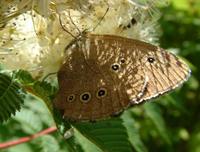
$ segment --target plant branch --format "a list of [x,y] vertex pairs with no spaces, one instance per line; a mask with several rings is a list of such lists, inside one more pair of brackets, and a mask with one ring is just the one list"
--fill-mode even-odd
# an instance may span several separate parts
[[53,127],[48,128],[44,130],[33,135],[21,138],[13,141],[9,141],[4,143],[0,143],[0,149],[4,149],[7,148],[20,144],[31,141],[32,140],[38,137],[48,134],[55,132],[57,129],[54,125]]

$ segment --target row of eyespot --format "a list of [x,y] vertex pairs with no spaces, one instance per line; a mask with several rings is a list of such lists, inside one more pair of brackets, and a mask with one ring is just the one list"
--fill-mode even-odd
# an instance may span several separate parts
[[111,65],[111,69],[115,71],[119,70],[120,66],[121,63],[122,65],[123,64],[127,61],[123,58],[120,59],[120,64],[118,64],[119,63],[115,63]]
[[[84,92],[86,93],[82,93],[80,96],[80,100],[85,103],[87,103],[89,100],[90,102],[91,96],[90,92]],[[97,99],[98,98],[102,98],[106,96],[107,94],[107,90],[105,88],[101,88],[96,94]],[[73,102],[74,101],[76,97],[75,94],[71,94],[67,97],[67,101],[69,102]],[[112,70],[116,71],[119,70],[120,66],[119,64],[115,63],[111,66]],[[124,63],[125,63],[125,61],[123,58],[121,62]]]
[[[91,97],[91,94],[88,92],[86,92],[80,95],[80,100],[85,103],[88,103],[86,102],[90,101]],[[101,98],[106,96],[107,94],[107,90],[105,88],[101,88],[101,90],[100,88],[96,95],[97,98]],[[68,96],[67,99],[68,102],[71,102],[75,100],[75,94],[72,94]],[[120,67],[120,65],[116,63],[111,66],[112,70],[117,71]],[[154,58],[150,57],[148,58],[148,62],[152,63],[156,60]],[[122,58],[121,63],[125,63],[125,60],[123,59]]]
[[[90,92],[85,92],[81,94],[80,97],[80,101],[84,102],[85,103],[89,102],[91,98],[91,96]],[[100,99],[101,98],[105,97],[107,94],[107,90],[105,88],[101,88],[101,90],[100,88],[96,94],[96,97]],[[67,99],[68,102],[73,102],[74,101],[76,97],[75,94],[72,94],[68,96]]]
[[[90,92],[84,92],[86,93],[82,93],[80,96],[80,100],[85,103],[89,102],[91,98],[91,96]],[[107,90],[105,88],[101,88],[96,94],[96,97],[100,99],[101,98],[105,97],[107,94]],[[71,94],[67,97],[67,101],[69,102],[73,102],[74,101],[76,97],[75,94]],[[112,70],[116,71],[119,70],[120,66],[118,63],[115,63],[111,66]],[[125,63],[125,59],[121,59],[121,63]]]
[[[120,66],[121,65],[117,63],[113,63],[115,64],[112,64],[111,68],[113,68],[111,69],[115,71],[119,70]],[[147,60],[149,63],[154,63],[155,59],[152,57],[148,57]],[[125,59],[123,57],[120,61],[122,64],[125,63]]]

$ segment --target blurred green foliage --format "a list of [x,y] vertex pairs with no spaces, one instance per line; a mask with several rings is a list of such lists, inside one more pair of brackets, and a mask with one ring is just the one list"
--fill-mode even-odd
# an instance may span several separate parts
[[[160,43],[162,47],[178,53],[178,55],[184,58],[190,66],[192,70],[192,75],[188,82],[184,84],[182,88],[177,90],[169,95],[160,98],[153,102],[134,107],[125,112],[121,117],[128,132],[129,137],[134,149],[133,151],[142,152],[148,151],[151,152],[159,151],[166,152],[200,152],[200,89],[199,85],[200,79],[200,3],[196,0],[173,0],[169,6],[160,9],[163,15],[160,21],[161,31]],[[4,125],[0,125],[0,143],[36,133],[46,128],[54,125],[53,119],[44,104],[36,98],[31,97],[27,97],[29,102],[26,102],[21,111],[14,117]],[[40,137],[28,143],[23,144],[0,151],[5,152],[54,152],[75,151],[79,152],[84,151],[91,152],[95,151],[100,152],[101,150],[90,141],[80,134],[81,132],[75,132],[75,137],[65,142],[59,133],[55,133]],[[89,131],[90,129],[83,130],[83,132],[89,132],[94,139],[97,137]],[[82,124],[77,127],[90,128],[87,124]],[[115,121],[117,126],[120,120],[116,119]],[[97,123],[101,127],[105,124]]]

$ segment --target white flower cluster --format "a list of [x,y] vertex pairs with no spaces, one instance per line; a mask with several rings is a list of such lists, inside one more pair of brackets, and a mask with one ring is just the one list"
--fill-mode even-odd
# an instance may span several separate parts
[[[159,12],[156,8],[162,2],[158,0],[41,0],[10,0],[8,1],[0,1],[0,64],[3,64],[8,70],[22,69],[27,70],[32,73],[33,76],[41,78],[50,73],[57,72],[62,64],[67,53],[65,50],[66,46],[79,34],[84,31],[95,34],[108,34],[117,35],[137,39],[151,43],[155,43],[158,32],[156,32],[157,20],[159,17]],[[162,4],[163,4],[168,0],[163,0]]]

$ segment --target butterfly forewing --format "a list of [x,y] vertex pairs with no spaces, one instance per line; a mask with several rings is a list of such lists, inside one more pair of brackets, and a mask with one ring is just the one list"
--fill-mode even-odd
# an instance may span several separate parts
[[[143,101],[160,95],[164,93],[174,89],[179,86],[185,81],[187,80],[190,75],[190,69],[186,64],[173,54],[153,45],[141,41],[115,36],[106,35],[102,36],[99,36],[99,39],[103,39],[105,43],[104,45],[108,46],[108,43],[117,44],[117,48],[113,50],[116,55],[116,59],[119,63],[121,59],[125,60],[125,64],[123,65],[122,70],[124,75],[119,83],[121,82],[130,86],[134,88],[136,73],[143,76],[146,80],[146,87],[143,94],[140,98],[129,98],[132,100],[131,104],[138,103]],[[122,74],[118,71],[118,76]],[[93,37],[96,35],[92,35]]]
[[190,71],[187,65],[182,62],[176,56],[150,44],[136,40],[110,35],[97,35],[92,34],[88,35],[83,35],[79,40],[75,41],[72,45],[68,46],[66,51],[68,55],[65,62],[58,73],[58,78],[60,89],[54,102],[56,107],[64,112],[63,115],[65,119],[80,121],[83,120],[95,120],[109,117],[109,116],[117,114],[130,106],[164,93],[175,88],[184,82],[188,78]]
[[146,63],[144,67],[147,76],[149,77],[149,81],[144,95],[143,96],[140,101],[146,100],[157,96],[174,89],[183,83],[183,82],[187,80],[190,74],[190,71],[187,65],[184,63],[174,55],[170,53],[158,48],[158,50],[154,53],[152,55],[155,59],[154,63],[152,63],[146,62]]

